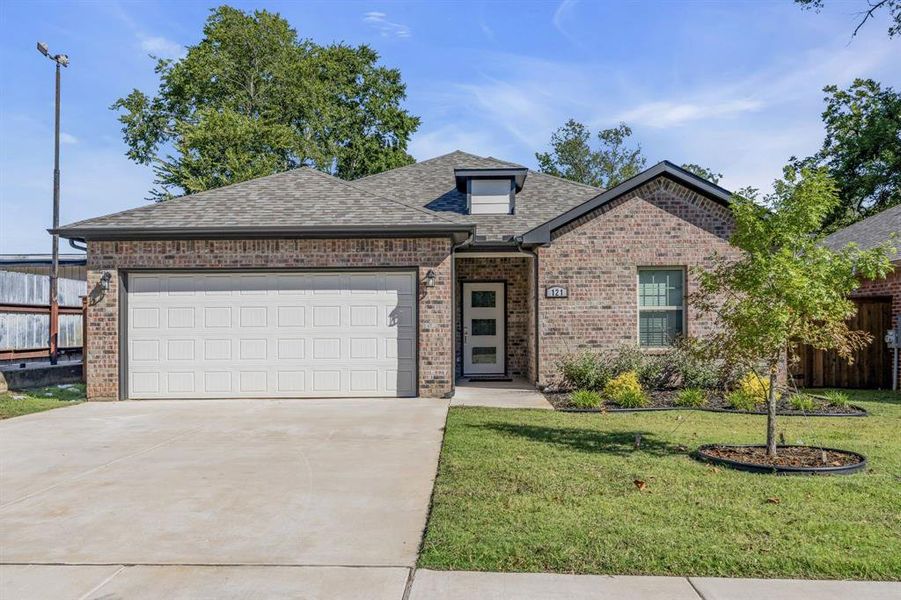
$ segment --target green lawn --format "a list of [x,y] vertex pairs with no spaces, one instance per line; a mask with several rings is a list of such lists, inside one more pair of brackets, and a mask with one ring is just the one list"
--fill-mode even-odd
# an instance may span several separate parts
[[[707,442],[760,443],[765,433],[765,417],[689,411],[606,414],[568,414],[549,411],[455,408],[450,411],[431,512],[419,567],[441,569],[583,573],[877,579],[901,580],[901,396],[888,392],[850,392],[853,401],[871,412],[866,418],[822,418],[781,417],[778,426],[789,443],[817,444],[863,452],[871,463],[867,473],[840,477],[780,477],[739,472],[697,463],[688,452]],[[634,432],[643,434],[642,450],[634,450]],[[646,490],[640,492],[634,480],[646,481]]]
[[52,386],[19,391],[12,391],[0,393],[0,419],[4,419],[76,404],[85,399],[85,388],[83,384],[75,384],[70,387],[64,387]]

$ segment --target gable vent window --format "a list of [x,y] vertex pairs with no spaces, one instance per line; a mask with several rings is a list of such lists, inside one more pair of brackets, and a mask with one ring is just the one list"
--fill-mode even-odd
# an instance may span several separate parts
[[470,184],[470,214],[512,214],[513,184],[512,179],[471,179]]
[[639,341],[640,347],[663,347],[672,346],[678,338],[683,335],[685,314],[684,305],[684,269],[639,269],[638,276]]

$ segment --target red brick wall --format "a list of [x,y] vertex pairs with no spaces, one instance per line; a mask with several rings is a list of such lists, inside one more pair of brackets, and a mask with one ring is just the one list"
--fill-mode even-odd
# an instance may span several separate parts
[[404,239],[265,240],[89,242],[88,247],[88,290],[94,289],[104,270],[113,274],[109,290],[101,300],[88,308],[88,350],[85,362],[88,398],[118,398],[118,269],[141,268],[274,268],[348,268],[418,266],[421,280],[430,268],[437,274],[436,287],[422,289],[419,307],[419,390],[421,396],[440,397],[453,390],[452,299],[450,240],[445,238],[412,238]]
[[[637,272],[639,267],[688,267],[687,294],[697,290],[697,279],[690,267],[711,265],[710,256],[715,252],[731,255],[737,252],[728,242],[733,222],[728,209],[667,179],[659,178],[556,231],[550,245],[539,249],[539,385],[553,384],[557,375],[557,363],[565,355],[579,350],[612,348],[624,342],[637,343],[638,316],[637,299]],[[712,317],[701,315],[689,305],[686,319],[688,336],[703,336],[712,331],[714,324]],[[564,299],[544,298],[544,288],[559,284],[568,288],[569,297]]]
[[489,280],[494,281],[503,280],[507,281],[506,314],[506,365],[509,374],[528,377],[532,354],[530,350],[530,326],[533,322],[531,311],[532,304],[529,297],[529,281],[532,270],[531,259],[525,255],[521,257],[475,258],[456,258],[457,296],[457,327],[455,339],[457,375],[462,375],[462,286],[458,283],[465,281]]

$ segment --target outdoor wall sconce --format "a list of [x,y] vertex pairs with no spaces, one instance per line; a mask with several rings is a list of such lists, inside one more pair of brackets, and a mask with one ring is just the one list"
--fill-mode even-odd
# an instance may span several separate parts
[[100,286],[103,291],[106,292],[109,290],[110,284],[112,277],[111,273],[109,271],[105,271],[101,276],[100,281]]
[[104,271],[101,276],[98,282],[89,293],[87,297],[88,299],[88,303],[92,306],[96,305],[104,298],[110,287],[110,282],[112,278],[112,274],[108,271]]
[[426,287],[431,288],[435,287],[436,281],[436,276],[435,272],[431,269],[429,269],[425,277],[424,283]]

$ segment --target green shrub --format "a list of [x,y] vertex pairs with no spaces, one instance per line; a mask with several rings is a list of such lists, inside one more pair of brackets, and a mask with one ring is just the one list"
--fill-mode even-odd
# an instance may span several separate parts
[[[740,379],[737,384],[736,390],[754,399],[756,403],[766,403],[768,399],[769,389],[769,379],[751,371],[744,374]],[[781,395],[776,391],[776,399]]]
[[666,369],[666,355],[649,355],[644,352],[636,344],[623,344],[606,354],[606,365],[612,377],[627,373],[634,372],[642,386],[646,389],[663,389],[669,387],[669,375]]
[[695,388],[687,388],[678,391],[676,395],[675,402],[676,406],[689,407],[701,407],[707,405],[707,397],[706,393],[703,389]]
[[597,391],[602,390],[611,377],[611,373],[599,354],[588,351],[566,356],[560,361],[559,367],[565,383],[570,389]]
[[569,398],[571,404],[578,408],[599,408],[602,402],[602,397],[597,391],[589,390],[579,390],[572,393]]
[[750,411],[754,411],[760,402],[756,396],[741,390],[736,390],[726,394],[725,399],[728,405],[735,410]]
[[814,398],[808,394],[802,393],[792,395],[789,399],[789,403],[794,410],[806,412],[811,412],[816,408],[817,404]]
[[835,390],[831,390],[824,393],[823,395],[828,403],[833,406],[844,408],[848,408],[850,405],[850,400],[847,394],[843,392]]
[[604,389],[604,393],[607,398],[619,405],[626,408],[634,408],[644,406],[648,403],[648,398],[642,388],[635,371],[628,371],[615,377],[608,382]]

